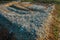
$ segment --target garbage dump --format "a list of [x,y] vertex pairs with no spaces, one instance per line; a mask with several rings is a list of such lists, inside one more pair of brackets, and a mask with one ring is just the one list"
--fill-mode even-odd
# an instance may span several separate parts
[[[49,7],[46,9],[45,10],[46,7],[42,5],[38,5],[34,4],[33,5],[28,7],[28,8],[33,10],[29,11],[31,10],[27,10],[20,8],[19,8],[16,6],[14,6],[15,4],[13,6],[3,7],[4,8],[0,10],[1,11],[0,14],[0,24],[5,26],[9,31],[10,34],[11,32],[15,33],[15,38],[16,36],[17,40],[37,40],[38,35],[40,37],[46,37],[45,34],[45,30],[43,28],[43,24],[45,21],[45,19],[46,21],[48,16],[49,16],[51,9],[52,11],[51,7]],[[3,10],[2,12],[3,9],[7,11],[7,10],[11,12],[6,12],[6,14]]]

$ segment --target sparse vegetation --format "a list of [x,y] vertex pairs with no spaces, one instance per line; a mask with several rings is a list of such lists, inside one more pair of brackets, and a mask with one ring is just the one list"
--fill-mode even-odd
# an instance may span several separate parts
[[27,2],[25,1],[30,2],[42,3],[60,3],[60,0],[21,0]]
[[59,24],[60,26],[60,4],[56,4],[55,6],[57,7],[55,7],[56,9],[53,14],[54,18],[55,23],[54,21],[53,25],[54,23],[53,27],[53,31],[55,38],[55,40],[58,40],[60,30],[58,29],[60,29]]

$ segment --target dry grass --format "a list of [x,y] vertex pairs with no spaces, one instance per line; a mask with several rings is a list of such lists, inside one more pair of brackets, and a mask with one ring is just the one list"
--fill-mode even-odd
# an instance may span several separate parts
[[52,25],[53,29],[53,33],[54,33],[55,40],[58,40],[59,34],[60,25],[59,27],[60,23],[60,4],[56,4],[55,6],[56,10],[55,9],[53,14],[52,14],[54,21]]

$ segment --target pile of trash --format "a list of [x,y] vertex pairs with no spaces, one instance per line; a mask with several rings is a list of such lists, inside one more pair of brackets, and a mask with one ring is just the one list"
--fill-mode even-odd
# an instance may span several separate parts
[[[12,32],[16,34],[14,35],[17,39],[18,40],[36,40],[38,36],[41,37],[43,36],[44,38],[45,34],[45,30],[43,28],[43,24],[45,21],[46,19],[47,21],[47,18],[49,15],[51,11],[52,7],[47,7],[46,9],[46,7],[42,5],[38,5],[34,4],[32,6],[26,7],[27,9],[20,8],[18,7],[14,4],[15,5],[12,5],[8,7],[1,7],[4,8],[0,10],[0,24],[5,26],[5,29],[6,27],[9,31],[9,33],[13,33]],[[8,11],[9,12],[4,12],[4,11]],[[44,33],[44,37],[43,35]],[[20,6],[20,5],[19,4],[19,6]]]

